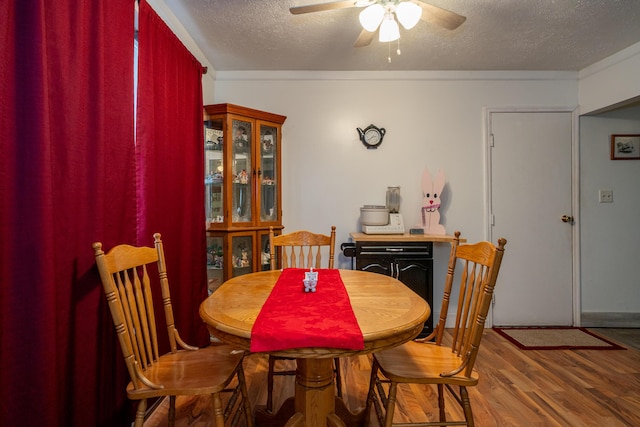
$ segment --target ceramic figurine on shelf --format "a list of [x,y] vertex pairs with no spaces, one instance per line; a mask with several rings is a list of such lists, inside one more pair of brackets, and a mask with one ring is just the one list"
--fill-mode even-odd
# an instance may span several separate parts
[[241,170],[239,177],[239,183],[242,184],[247,184],[248,182],[248,174],[246,170],[244,169]]
[[271,152],[273,149],[273,136],[271,132],[272,131],[267,131],[267,132],[262,138],[262,145],[263,143],[262,150],[264,152]]
[[238,152],[246,152],[248,145],[248,138],[247,131],[242,125],[235,130],[234,143]]
[[270,253],[266,252],[263,251],[261,254],[261,261],[262,265],[266,265],[270,263]]
[[241,267],[249,267],[248,252],[244,247],[241,251],[241,264],[240,262]]
[[423,202],[421,210],[422,226],[425,234],[440,235],[446,234],[445,227],[440,224],[440,216],[439,209],[441,205],[441,193],[444,189],[445,181],[444,172],[440,169],[436,175],[435,180],[433,180],[428,170],[425,169],[422,176],[422,184]]
[[214,255],[214,262],[213,264],[215,268],[223,269],[223,256],[221,255]]

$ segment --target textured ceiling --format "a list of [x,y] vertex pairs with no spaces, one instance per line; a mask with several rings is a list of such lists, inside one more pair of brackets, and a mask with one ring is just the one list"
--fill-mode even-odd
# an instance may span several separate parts
[[322,0],[163,0],[182,23],[215,69],[223,71],[256,70],[536,70],[577,71],[640,41],[640,0],[425,0],[425,2],[450,10],[467,17],[466,22],[452,32],[421,21],[413,30],[401,30],[400,47],[402,54],[396,56],[397,42],[381,43],[375,39],[368,47],[354,48],[353,44],[361,30],[358,20],[359,8],[342,9],[292,16],[288,7],[326,2]]

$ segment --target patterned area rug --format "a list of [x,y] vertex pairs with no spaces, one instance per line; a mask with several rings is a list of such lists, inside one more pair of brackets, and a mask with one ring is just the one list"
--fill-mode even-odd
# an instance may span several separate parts
[[493,328],[493,330],[523,350],[561,350],[570,349],[575,350],[579,349],[602,350],[626,350],[626,349],[595,334],[584,328],[564,327],[517,327],[513,328]]

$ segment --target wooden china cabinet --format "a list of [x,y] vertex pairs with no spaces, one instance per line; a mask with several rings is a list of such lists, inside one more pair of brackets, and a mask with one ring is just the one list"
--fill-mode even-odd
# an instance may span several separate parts
[[232,104],[216,104],[204,106],[205,160],[205,201],[206,217],[208,286],[210,294],[224,281],[243,274],[269,269],[269,227],[273,226],[278,231],[282,229],[281,194],[281,127],[287,117]]

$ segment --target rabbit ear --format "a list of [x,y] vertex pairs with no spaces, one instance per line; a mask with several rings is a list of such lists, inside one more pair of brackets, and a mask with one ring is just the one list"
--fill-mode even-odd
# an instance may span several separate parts
[[434,192],[433,191],[433,185],[429,171],[426,168],[423,172],[422,179],[422,189],[423,195]]
[[444,173],[442,170],[438,170],[435,180],[434,185],[434,192],[438,193],[439,194],[441,193],[444,187],[445,183],[445,178]]

